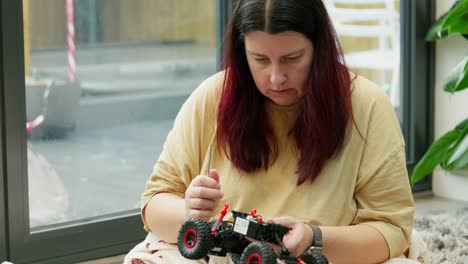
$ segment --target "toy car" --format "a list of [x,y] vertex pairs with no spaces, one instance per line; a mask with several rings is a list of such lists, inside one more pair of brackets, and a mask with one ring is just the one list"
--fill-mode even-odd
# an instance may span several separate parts
[[[225,256],[230,252],[231,258],[235,264],[252,264],[256,263],[271,264],[281,263],[292,264],[327,264],[328,262],[322,254],[318,255],[304,254],[298,257],[293,257],[283,244],[283,236],[288,233],[290,229],[281,225],[263,222],[261,216],[256,214],[256,209],[249,214],[236,211],[231,211],[234,219],[233,223],[222,220],[227,212],[228,204],[226,204],[219,217],[216,221],[207,222],[200,219],[189,219],[181,226],[178,236],[178,248],[180,252],[185,258],[192,259],[202,259],[208,255]],[[268,243],[277,245],[281,248],[281,252],[276,252]],[[251,242],[255,240],[258,242]]]

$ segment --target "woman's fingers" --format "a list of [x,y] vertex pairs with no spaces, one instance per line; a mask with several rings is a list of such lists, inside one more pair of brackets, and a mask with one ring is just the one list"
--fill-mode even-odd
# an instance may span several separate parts
[[209,174],[208,176],[200,175],[194,178],[189,187],[186,191],[185,196],[186,218],[198,218],[208,220],[210,219],[221,198],[223,197],[219,182],[219,176],[216,170],[210,170]]
[[214,178],[209,177],[204,175],[199,175],[192,180],[191,186],[196,187],[204,187],[216,189],[220,189],[220,186],[218,180],[215,175]]
[[208,177],[214,180],[218,183],[219,183],[219,175],[216,169],[211,169],[208,174]]
[[298,222],[299,224],[298,220],[292,217],[286,216],[282,217],[277,217],[269,219],[268,221],[277,224],[281,225],[291,228],[293,228]]
[[269,222],[282,225],[291,228],[290,232],[287,233],[283,238],[283,242],[286,247],[290,251],[293,256],[297,256],[301,254],[311,245],[313,233],[311,228],[297,219],[292,217],[287,216],[285,217],[278,217],[270,219]]
[[221,199],[223,194],[222,193],[219,189],[215,189],[203,187],[194,187],[187,193],[186,198],[190,199],[195,198],[217,200]]
[[193,199],[188,199],[187,203],[187,207],[190,208],[201,210],[212,210],[217,207],[218,201],[213,200],[196,198],[191,198]]

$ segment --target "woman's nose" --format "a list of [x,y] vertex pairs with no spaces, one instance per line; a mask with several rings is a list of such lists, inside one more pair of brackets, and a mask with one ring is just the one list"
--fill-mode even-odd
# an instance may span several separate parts
[[270,76],[270,81],[274,86],[278,86],[282,84],[287,80],[287,75],[278,67],[274,67],[273,65],[272,70]]

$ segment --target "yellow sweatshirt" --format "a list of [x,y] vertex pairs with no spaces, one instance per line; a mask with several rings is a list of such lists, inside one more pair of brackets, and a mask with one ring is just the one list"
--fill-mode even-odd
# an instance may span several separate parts
[[[288,215],[319,226],[344,226],[364,223],[374,227],[385,237],[390,250],[391,257],[399,257],[408,248],[413,224],[414,204],[406,168],[404,140],[393,107],[382,90],[365,78],[358,76],[353,82],[352,103],[355,125],[350,126],[342,150],[334,157],[326,163],[320,174],[313,183],[307,182],[300,186],[295,185],[297,181],[296,168],[299,156],[292,140],[287,134],[293,125],[299,109],[299,103],[292,106],[278,106],[268,100],[265,105],[270,122],[278,141],[279,151],[276,161],[267,171],[260,169],[252,173],[244,173],[234,168],[223,152],[218,149],[215,137],[217,103],[222,89],[224,73],[220,72],[204,81],[191,95],[183,105],[175,120],[173,128],[169,134],[142,197],[142,210],[151,197],[158,193],[173,193],[182,197],[194,177],[201,174],[207,175],[209,167],[217,169],[224,197],[216,213],[228,202],[232,210],[248,212],[255,208],[264,219]],[[145,222],[145,230],[150,231],[148,227]]]

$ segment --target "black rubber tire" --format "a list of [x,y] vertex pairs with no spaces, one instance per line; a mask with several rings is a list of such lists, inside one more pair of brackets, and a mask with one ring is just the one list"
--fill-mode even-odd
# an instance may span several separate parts
[[259,263],[266,264],[277,264],[277,259],[276,254],[272,248],[268,244],[260,242],[255,242],[248,245],[244,250],[241,256],[240,263],[245,264],[255,264]]
[[177,244],[180,252],[185,258],[190,259],[201,259],[205,257],[210,249],[214,247],[211,231],[210,224],[204,220],[198,219],[188,219],[181,227],[179,231]]
[[232,253],[230,254],[232,262],[235,264],[241,264],[240,258],[241,258],[240,254]]
[[298,264],[298,263],[297,259],[281,259],[281,261],[282,261],[286,264]]
[[324,255],[319,252],[315,252],[311,253],[306,253],[300,256],[306,263],[315,264],[328,264],[328,260],[327,259]]

